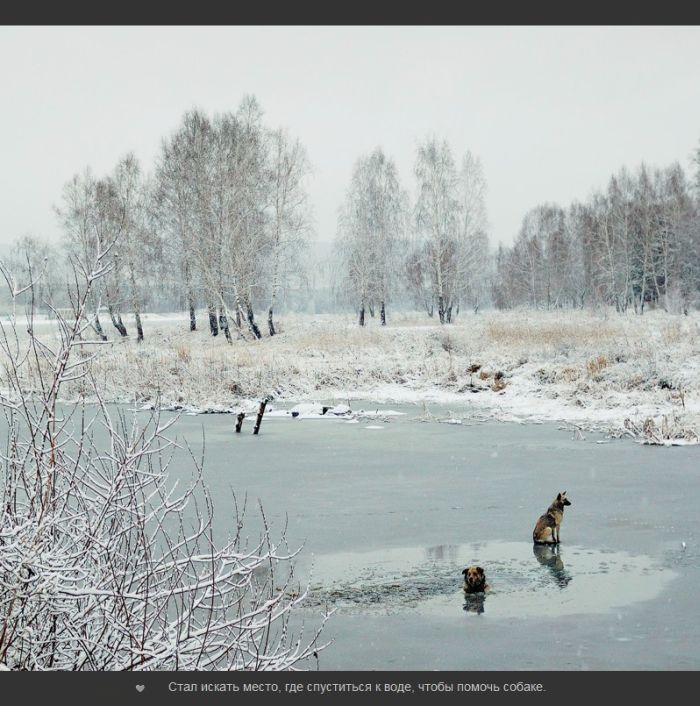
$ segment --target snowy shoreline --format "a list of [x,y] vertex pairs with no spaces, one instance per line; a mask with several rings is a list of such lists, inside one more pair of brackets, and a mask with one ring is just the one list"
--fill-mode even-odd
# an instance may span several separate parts
[[[350,315],[285,315],[281,333],[275,337],[226,343],[222,336],[214,340],[207,331],[188,332],[181,315],[145,317],[146,341],[140,345],[130,338],[118,339],[102,349],[93,367],[95,379],[105,401],[195,413],[252,410],[265,395],[277,405],[326,401],[348,404],[356,400],[384,404],[435,404],[447,409],[453,419],[486,419],[520,422],[562,422],[584,430],[593,430],[662,445],[698,443],[700,432],[700,313],[677,317],[655,310],[640,316],[604,311],[489,311],[477,314],[461,313],[456,324],[440,326],[423,314],[395,314],[386,328],[373,321],[361,329]],[[66,398],[79,399],[90,392],[66,385]]]
[[[696,415],[679,415],[675,409],[652,403],[636,405],[633,411],[623,412],[618,408],[588,408],[551,404],[546,398],[518,397],[508,399],[505,392],[499,393],[499,399],[483,397],[477,405],[464,398],[470,393],[456,393],[437,388],[413,389],[388,385],[381,388],[348,390],[328,390],[304,397],[276,399],[265,417],[313,419],[349,418],[390,417],[406,414],[392,409],[367,409],[369,403],[380,405],[413,405],[417,408],[415,417],[427,421],[456,424],[480,421],[526,424],[559,423],[567,425],[575,432],[599,432],[614,438],[629,437],[646,444],[669,446],[695,445],[700,443],[697,433],[700,418]],[[185,403],[163,403],[158,407],[162,411],[182,412],[189,415],[255,413],[259,405],[259,399],[242,399],[228,406],[217,404],[192,405]],[[351,413],[321,413],[322,404],[332,402],[350,403]],[[436,414],[426,411],[429,404],[443,408]],[[155,404],[145,403],[139,411],[155,410]],[[358,408],[351,404],[356,401],[363,403]],[[687,427],[689,420],[694,426]]]

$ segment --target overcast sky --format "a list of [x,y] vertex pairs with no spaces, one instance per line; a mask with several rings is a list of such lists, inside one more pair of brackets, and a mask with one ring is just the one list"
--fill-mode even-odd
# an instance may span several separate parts
[[270,126],[285,126],[305,144],[314,170],[310,190],[319,240],[334,238],[337,210],[357,157],[379,145],[398,162],[405,188],[414,193],[413,164],[417,142],[430,135],[448,139],[458,160],[467,149],[481,157],[488,184],[488,208],[493,242],[511,242],[527,209],[546,201],[564,204],[586,197],[622,165],[681,163],[685,169],[700,138],[700,27],[172,27],[1,27],[0,38],[0,244],[29,233],[56,239],[60,232],[51,206],[59,203],[63,182],[89,164],[98,175],[109,171],[123,154],[132,149],[149,170],[163,137],[175,129],[184,111],[196,106],[210,113],[236,109],[244,93],[256,94]]

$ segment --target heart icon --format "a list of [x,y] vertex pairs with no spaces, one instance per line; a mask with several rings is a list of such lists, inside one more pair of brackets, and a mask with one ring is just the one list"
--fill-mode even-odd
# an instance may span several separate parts
[[140,693],[144,691],[145,687],[145,685],[141,684],[137,684],[135,688]]

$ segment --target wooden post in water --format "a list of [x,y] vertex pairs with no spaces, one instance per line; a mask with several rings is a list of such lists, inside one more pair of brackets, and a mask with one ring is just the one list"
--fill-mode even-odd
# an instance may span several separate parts
[[237,415],[237,420],[235,428],[235,433],[240,433],[241,431],[243,421],[245,417],[245,413],[241,412]]
[[258,434],[261,424],[263,416],[269,398],[265,398],[260,404],[255,424],[253,430],[253,434],[256,435]]

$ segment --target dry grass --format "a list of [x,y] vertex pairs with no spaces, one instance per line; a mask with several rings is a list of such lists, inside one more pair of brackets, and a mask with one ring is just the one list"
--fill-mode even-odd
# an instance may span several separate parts
[[176,357],[181,363],[186,364],[191,361],[191,352],[190,347],[182,344],[181,344],[176,347]]
[[608,366],[608,362],[605,356],[599,355],[587,361],[586,366],[588,372],[591,377],[595,377],[599,375],[602,370]]
[[[362,329],[352,315],[290,315],[282,317],[284,333],[259,340],[235,340],[229,345],[223,336],[212,338],[206,329],[190,333],[186,319],[145,322],[146,341],[138,346],[133,339],[116,339],[101,355],[95,371],[109,399],[176,402],[231,405],[239,398],[266,396],[291,399],[331,396],[336,391],[363,391],[370,397],[374,390],[398,385],[420,397],[421,391],[441,389],[453,393],[474,391],[474,385],[502,405],[526,400],[535,410],[542,399],[556,399],[561,409],[589,410],[593,419],[597,410],[648,404],[692,411],[698,400],[700,361],[700,315],[672,316],[659,312],[620,315],[609,312],[502,312],[462,313],[453,325],[443,326],[424,315],[413,313],[391,315],[387,328],[371,317]],[[70,389],[75,397],[82,393],[77,385]]]
[[484,330],[486,338],[494,344],[510,349],[515,347],[538,350],[545,347],[554,348],[590,346],[604,344],[616,341],[620,335],[616,322],[596,319],[586,312],[570,312],[573,318],[567,322],[559,312],[542,312],[536,316],[529,312],[519,317],[510,313],[495,317],[485,325]]

